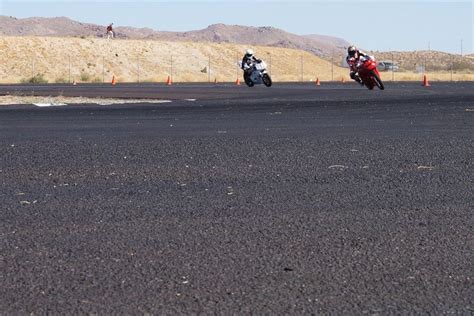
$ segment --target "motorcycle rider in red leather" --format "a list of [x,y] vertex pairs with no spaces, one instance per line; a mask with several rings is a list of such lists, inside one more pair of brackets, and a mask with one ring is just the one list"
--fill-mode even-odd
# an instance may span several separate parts
[[361,60],[371,59],[371,57],[365,53],[361,51],[354,46],[349,46],[348,49],[348,56],[346,57],[346,61],[350,68],[350,77],[357,82],[362,85],[364,84],[358,73],[358,67]]

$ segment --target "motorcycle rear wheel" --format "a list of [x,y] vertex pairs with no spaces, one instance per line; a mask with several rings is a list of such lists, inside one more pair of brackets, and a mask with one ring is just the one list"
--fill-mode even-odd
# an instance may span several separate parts
[[265,85],[265,86],[270,87],[272,86],[272,80],[270,76],[268,74],[264,74],[262,78],[262,80]]
[[374,81],[377,86],[380,90],[384,90],[385,88],[383,83],[379,76],[373,71],[371,71],[371,76],[373,76]]

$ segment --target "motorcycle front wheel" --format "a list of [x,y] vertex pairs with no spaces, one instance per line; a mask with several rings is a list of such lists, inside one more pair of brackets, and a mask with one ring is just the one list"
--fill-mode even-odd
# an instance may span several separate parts
[[384,90],[385,88],[383,83],[379,76],[373,71],[371,71],[371,75],[373,78],[374,82],[376,85],[380,90]]
[[250,78],[250,77],[244,75],[244,80],[245,84],[249,87],[253,87],[255,84]]
[[270,76],[268,74],[264,74],[262,78],[262,80],[265,85],[265,86],[270,87],[272,86],[272,80]]
[[246,85],[249,87],[254,87],[255,83],[254,85],[254,82],[249,79],[245,81]]

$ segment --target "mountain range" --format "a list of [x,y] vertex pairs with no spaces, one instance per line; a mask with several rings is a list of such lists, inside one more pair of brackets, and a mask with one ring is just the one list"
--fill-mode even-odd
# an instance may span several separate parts
[[[128,39],[137,39],[170,41],[229,43],[279,47],[305,50],[318,56],[327,58],[333,55],[341,55],[349,44],[346,40],[335,37],[320,35],[296,35],[274,27],[252,27],[236,25],[214,24],[204,29],[185,32],[179,32],[159,31],[148,28],[120,27],[114,27],[117,38]],[[41,18],[37,17],[21,19],[13,17],[0,16],[0,35],[9,36],[40,36],[63,37],[105,37],[105,26],[75,21],[66,17],[48,18]]]

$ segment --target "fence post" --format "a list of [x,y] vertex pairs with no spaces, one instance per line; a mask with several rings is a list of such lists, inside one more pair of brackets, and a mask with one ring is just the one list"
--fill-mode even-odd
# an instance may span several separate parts
[[452,83],[453,79],[453,69],[454,63],[452,60],[451,65],[451,69],[450,80]]
[[71,57],[69,54],[68,63],[68,81],[70,85],[71,82]]
[[137,58],[137,82],[139,85],[140,81],[140,55],[138,55]]
[[331,58],[331,81],[334,81],[334,51],[332,51]]
[[304,58],[302,54],[301,57],[301,80],[299,81],[303,82],[304,80]]
[[423,77],[426,75],[427,71],[426,56],[426,54],[423,58]]
[[395,64],[393,50],[392,52],[392,83],[394,80],[394,68]]
[[173,79],[173,55],[171,55],[171,61],[170,66],[171,64],[170,69],[170,77],[172,81]]
[[272,75],[272,56],[271,52],[266,53],[268,54],[269,58],[269,67],[270,75]]
[[239,70],[240,70],[238,66],[239,59],[239,55],[240,54],[236,53],[236,63],[237,61],[236,68],[236,80],[240,79],[239,78]]

